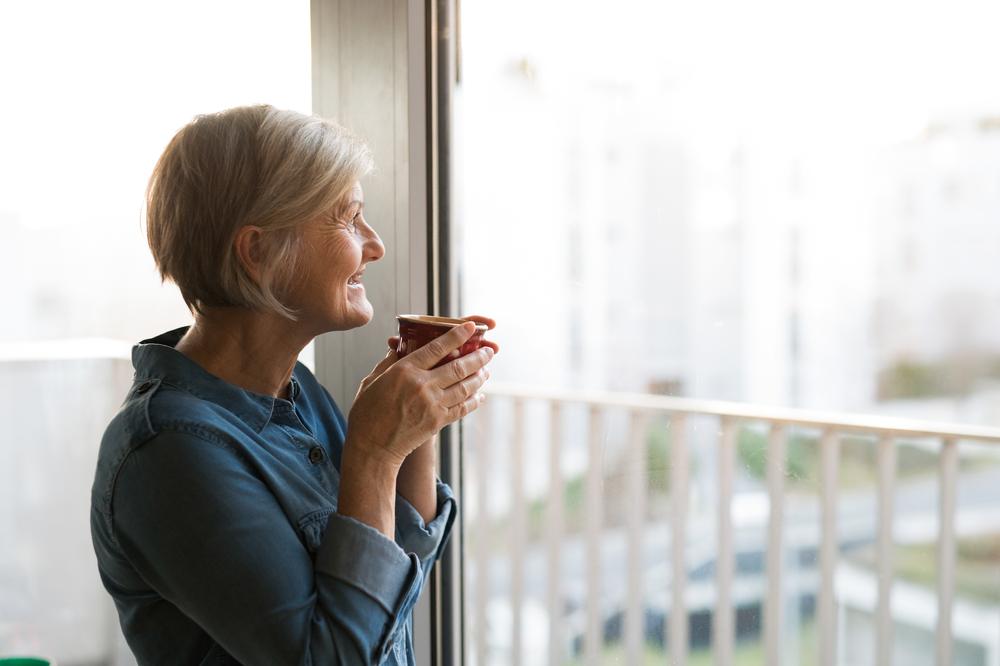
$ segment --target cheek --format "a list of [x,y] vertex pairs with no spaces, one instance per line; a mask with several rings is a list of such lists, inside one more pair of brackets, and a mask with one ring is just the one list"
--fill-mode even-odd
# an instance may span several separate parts
[[362,254],[362,246],[353,236],[349,238],[341,238],[339,243],[333,249],[331,255],[331,260],[336,266],[338,270],[348,276],[352,275],[357,272],[360,266]]
[[360,263],[360,247],[349,239],[342,237],[334,236],[321,239],[315,249],[311,274],[326,282],[334,279],[344,282],[357,271]]

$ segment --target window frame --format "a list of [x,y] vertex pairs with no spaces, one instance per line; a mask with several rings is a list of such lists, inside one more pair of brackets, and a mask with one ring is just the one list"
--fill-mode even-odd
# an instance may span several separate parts
[[[315,373],[346,414],[350,409],[358,384],[385,351],[385,340],[396,331],[395,314],[409,312],[456,315],[457,278],[452,260],[450,225],[450,173],[451,93],[455,78],[455,0],[310,0],[313,113],[339,121],[368,142],[376,162],[376,175],[364,181],[367,216],[384,240],[387,254],[366,272],[366,288],[375,308],[374,319],[362,329],[326,334],[316,339]],[[442,666],[463,663],[464,624],[462,614],[463,547],[462,520],[456,520],[449,543],[414,611],[414,643],[416,662]],[[442,430],[439,442],[439,477],[452,487],[461,505],[461,427]]]

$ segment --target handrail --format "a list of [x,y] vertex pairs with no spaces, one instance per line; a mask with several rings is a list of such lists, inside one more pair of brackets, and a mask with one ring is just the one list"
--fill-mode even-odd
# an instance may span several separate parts
[[70,339],[40,340],[0,342],[0,363],[15,362],[29,362],[70,360],[115,359],[130,360],[133,343],[117,339],[105,338],[74,338]]
[[[549,388],[497,382],[486,389],[487,395],[514,401],[511,455],[514,520],[510,545],[513,664],[520,655],[524,573],[525,467],[524,451],[526,401],[549,402],[550,505],[547,512],[549,649],[553,662],[565,657],[564,608],[560,600],[564,557],[558,542],[563,532],[565,486],[561,461],[564,405],[583,405],[589,418],[583,498],[586,504],[585,547],[585,628],[580,646],[585,664],[599,664],[604,642],[602,601],[603,466],[606,408],[625,410],[631,416],[621,440],[631,443],[625,450],[630,514],[626,551],[628,574],[623,626],[627,653],[632,661],[641,653],[646,621],[644,606],[643,540],[646,534],[644,465],[650,416],[657,411],[669,416],[669,426],[658,422],[653,428],[670,428],[669,555],[670,560],[669,609],[663,628],[672,665],[688,664],[688,476],[694,472],[688,459],[686,427],[689,415],[704,415],[718,420],[718,431],[704,433],[715,441],[716,517],[714,608],[712,615],[712,658],[720,666],[733,664],[736,635],[736,552],[732,514],[737,441],[741,420],[758,423],[768,431],[767,491],[769,500],[764,641],[769,663],[780,664],[783,640],[784,564],[786,549],[784,512],[788,425],[818,431],[819,468],[819,588],[816,592],[818,664],[835,665],[844,640],[838,597],[837,573],[842,554],[840,487],[841,442],[848,432],[867,434],[878,451],[876,564],[878,583],[873,651],[878,663],[884,663],[893,646],[894,523],[897,470],[896,446],[907,439],[934,440],[930,450],[938,450],[937,613],[935,632],[936,664],[951,665],[953,655],[956,551],[960,441],[1000,444],[1000,427],[930,422],[896,417],[832,412],[643,394]],[[483,488],[494,471],[483,447],[477,446],[475,476]],[[487,582],[477,587],[477,627],[486,626]],[[477,571],[488,572],[489,551],[480,551]],[[485,663],[485,638],[477,643],[478,664]],[[494,413],[488,400],[483,413]]]
[[634,393],[563,389],[506,383],[491,382],[484,391],[491,395],[660,411],[692,413],[808,427],[823,430],[833,428],[839,431],[882,432],[896,436],[948,438],[1000,444],[1000,428],[996,427],[922,421],[902,418],[757,405],[725,401],[696,399]]

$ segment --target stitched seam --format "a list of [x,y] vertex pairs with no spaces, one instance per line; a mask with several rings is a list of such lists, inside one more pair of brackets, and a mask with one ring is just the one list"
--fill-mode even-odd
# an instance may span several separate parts
[[327,518],[336,511],[333,509],[320,509],[309,513],[302,517],[298,521],[298,526],[300,530],[305,528],[312,523],[321,521],[323,519]]
[[[274,407],[272,403],[267,415],[263,417],[259,414],[251,413],[246,410],[233,408],[221,405],[212,398],[202,393],[197,387],[186,382],[172,377],[164,377],[162,378],[157,378],[161,385],[165,385],[175,389],[189,394],[201,400],[221,406],[227,411],[244,421],[250,423],[252,428],[259,433],[270,420],[272,416]],[[263,425],[257,428],[256,423],[259,418],[263,418]]]

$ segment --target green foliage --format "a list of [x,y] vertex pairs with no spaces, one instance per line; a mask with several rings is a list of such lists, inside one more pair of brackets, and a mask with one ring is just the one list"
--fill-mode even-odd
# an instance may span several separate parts
[[649,492],[654,495],[665,495],[669,493],[671,432],[664,422],[657,421],[651,428],[647,436],[647,480]]
[[[564,482],[563,527],[566,533],[574,533],[582,530],[584,524],[585,480],[585,475],[581,474],[570,478]],[[545,534],[547,516],[549,509],[548,495],[530,501],[528,508],[528,522],[529,538],[534,539],[540,538]]]
[[907,360],[902,360],[880,371],[878,382],[878,392],[880,400],[887,400],[926,397],[946,394],[948,391],[939,368],[933,365]]
[[[740,462],[755,478],[766,479],[768,452],[768,435],[758,429],[744,427],[740,430],[737,442],[737,454]],[[815,437],[799,434],[794,434],[787,439],[785,473],[787,478],[795,480],[806,478],[808,470],[813,469],[818,459],[818,442]]]
[[981,381],[1000,379],[1000,357],[994,354],[967,350],[963,351],[935,361],[920,361],[908,358],[901,358],[881,370],[878,377],[878,396],[879,400],[912,399],[939,396],[965,395],[973,391]]
[[[958,597],[991,605],[1000,603],[1000,580],[997,576],[997,562],[1000,557],[1000,531],[994,533],[959,539],[956,545],[955,590]],[[894,574],[896,578],[920,585],[932,592],[937,584],[937,542],[897,545],[894,554]],[[876,568],[876,553],[872,546],[848,555],[849,559],[872,570]]]

